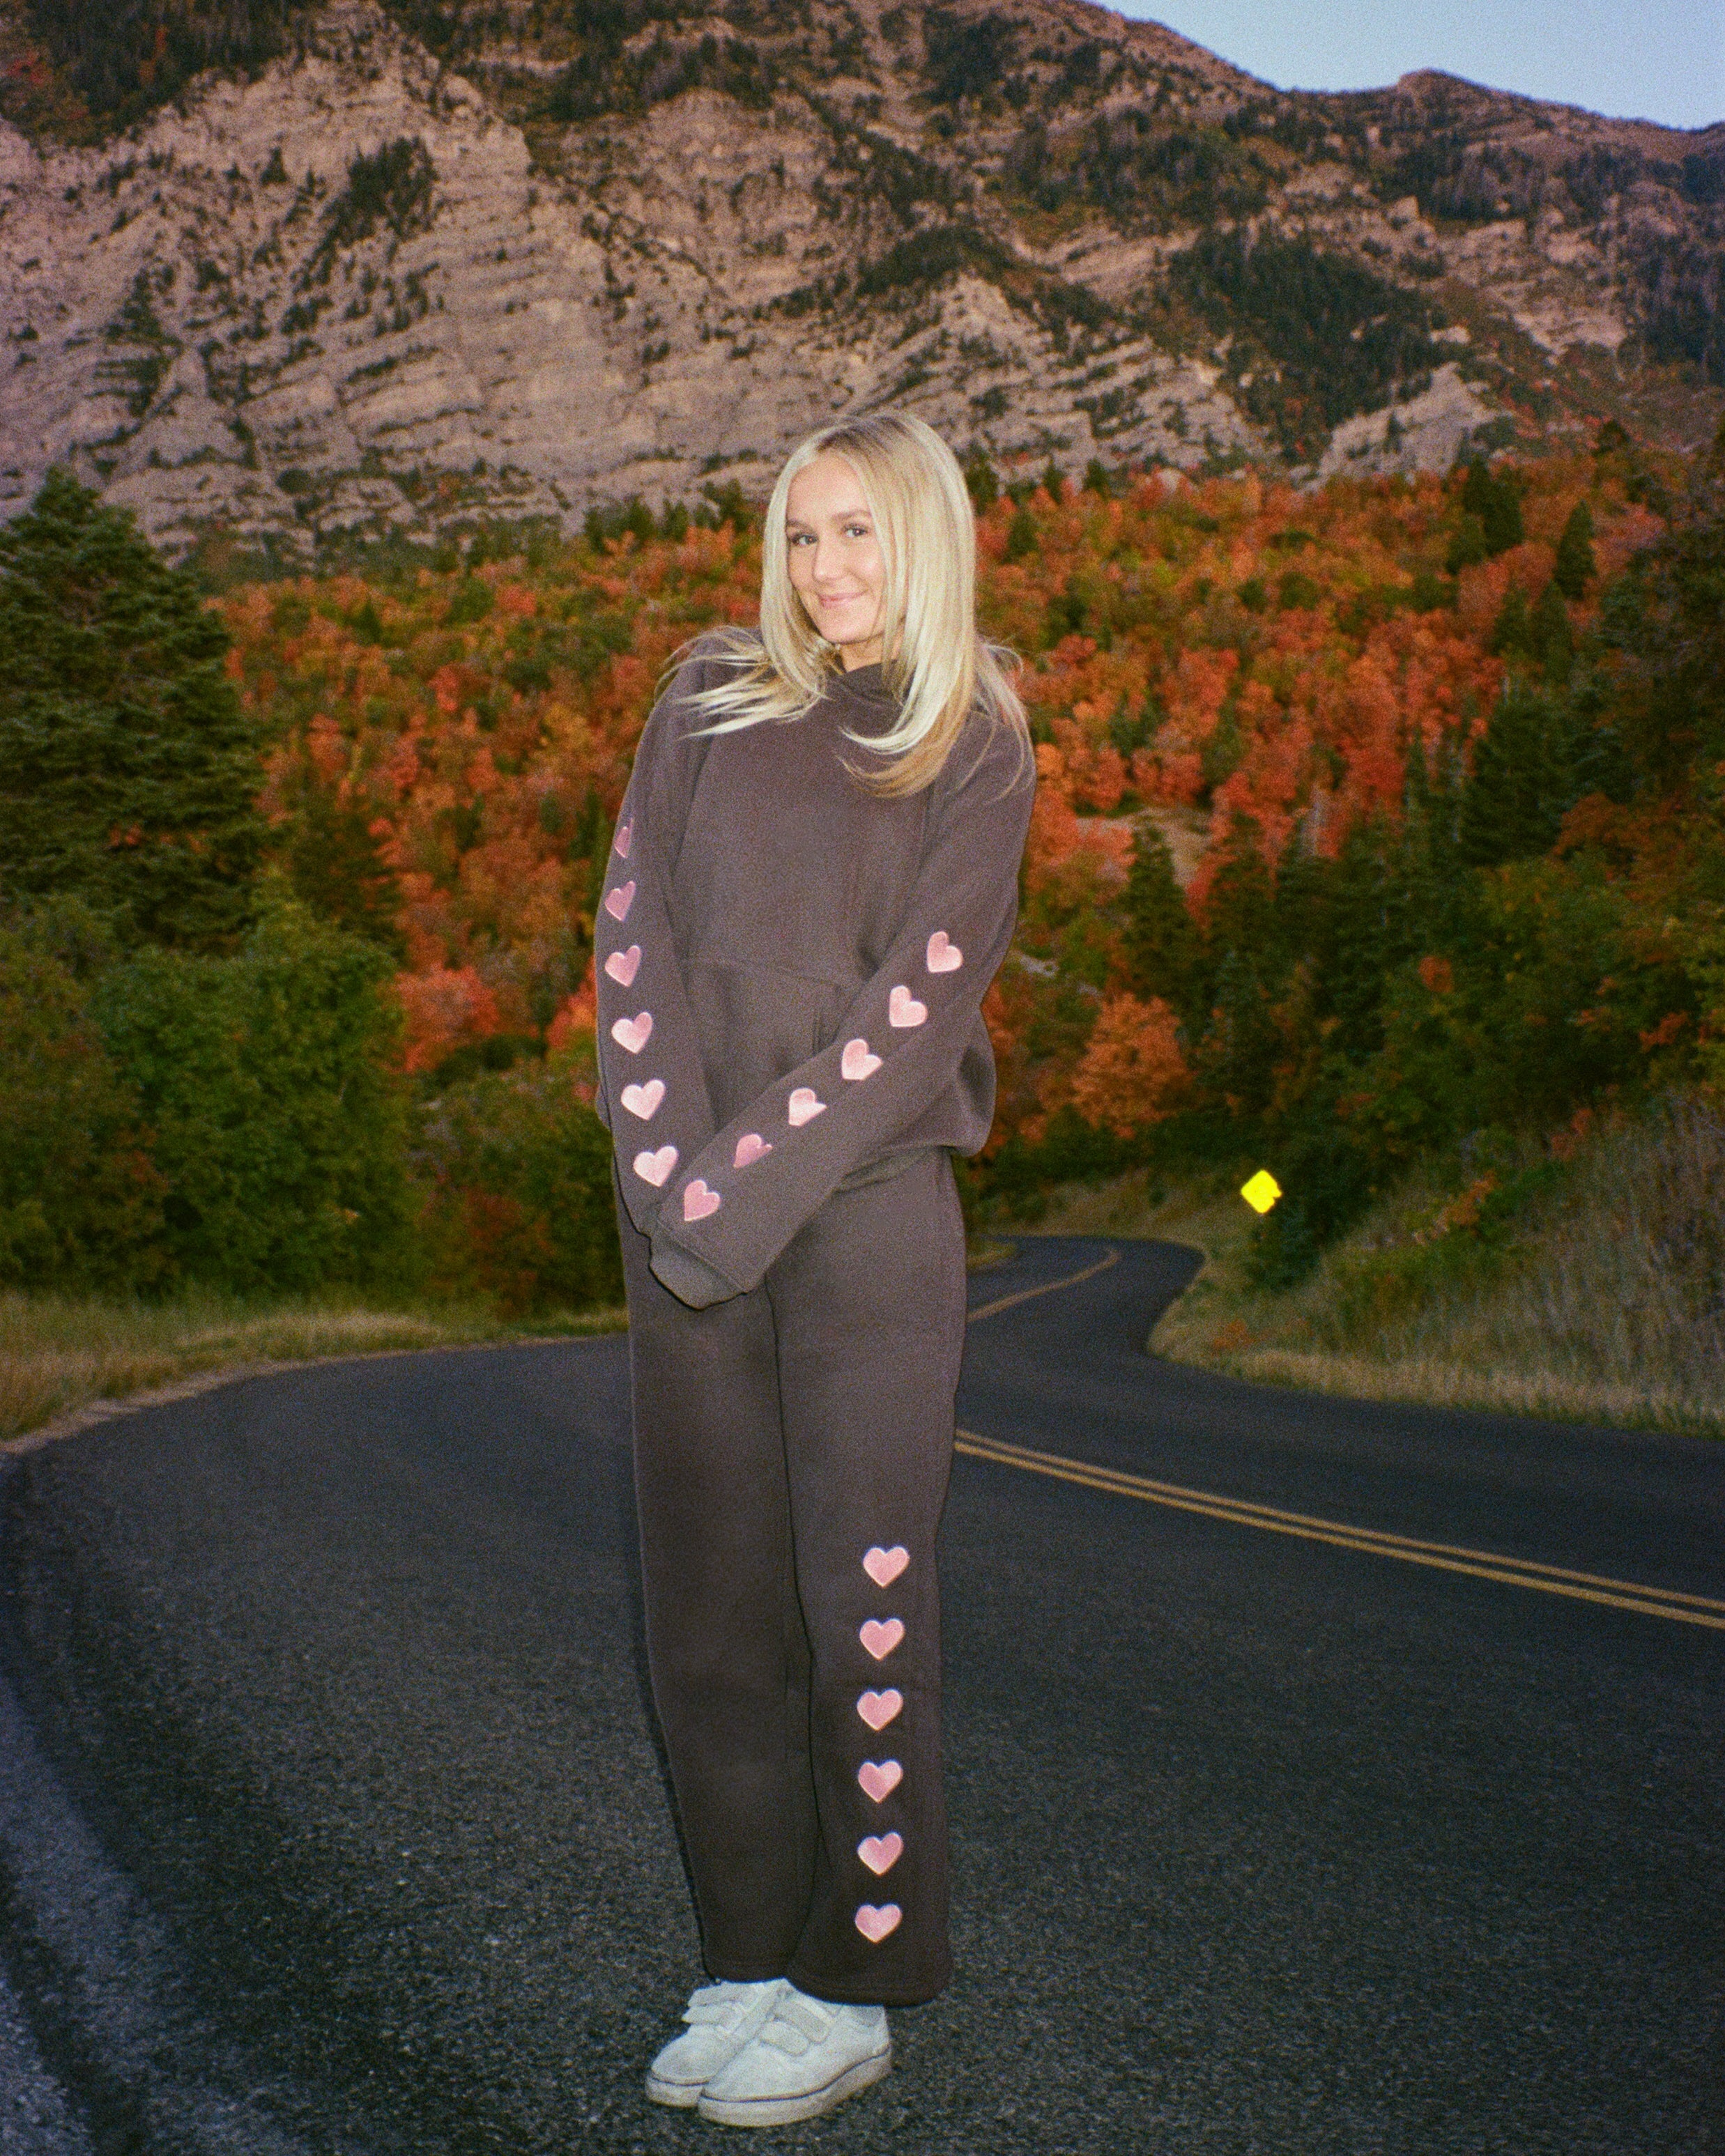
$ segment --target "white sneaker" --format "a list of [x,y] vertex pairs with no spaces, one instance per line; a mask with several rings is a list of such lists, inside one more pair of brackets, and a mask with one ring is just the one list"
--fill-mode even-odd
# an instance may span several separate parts
[[653,2102],[677,2107],[694,2107],[706,2082],[736,2057],[764,2025],[787,1980],[778,1979],[754,1983],[721,1982],[696,1989],[681,2018],[690,2025],[686,2033],[668,2042],[655,2056],[645,2076],[645,2092]]
[[700,2092],[699,2115],[714,2122],[747,2127],[778,2126],[823,2114],[854,2093],[884,2077],[891,2067],[891,2048],[886,2009],[880,2005],[834,2004],[811,1998],[787,1983],[760,2030]]

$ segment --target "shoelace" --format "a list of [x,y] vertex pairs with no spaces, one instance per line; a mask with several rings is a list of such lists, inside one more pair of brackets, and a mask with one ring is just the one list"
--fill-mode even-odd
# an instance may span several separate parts
[[799,1994],[789,1993],[780,1999],[764,2027],[757,2040],[797,2057],[825,2040],[837,2020],[836,2010]]
[[728,2034],[743,2017],[748,2004],[742,1987],[727,1982],[696,1989],[681,2019],[692,2026],[714,2026]]

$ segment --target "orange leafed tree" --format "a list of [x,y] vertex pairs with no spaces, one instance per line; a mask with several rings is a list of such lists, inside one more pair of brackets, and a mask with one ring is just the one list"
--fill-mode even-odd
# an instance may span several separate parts
[[1125,1138],[1171,1114],[1189,1083],[1190,1074],[1178,1044],[1177,1019],[1168,1004],[1157,997],[1143,1001],[1129,993],[1106,999],[1071,1083],[1070,1102],[1086,1121]]

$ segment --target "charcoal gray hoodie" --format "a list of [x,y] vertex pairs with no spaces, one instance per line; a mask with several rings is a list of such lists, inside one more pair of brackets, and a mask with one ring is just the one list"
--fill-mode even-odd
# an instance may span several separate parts
[[655,1274],[696,1308],[755,1287],[784,1247],[834,1192],[936,1147],[973,1154],[987,1138],[994,1102],[994,1060],[979,1006],[1009,944],[1033,792],[1029,762],[1013,730],[973,715],[932,785],[906,797],[874,794],[845,767],[886,769],[886,762],[846,736],[879,737],[899,714],[878,665],[834,675],[822,700],[802,717],[713,737],[691,699],[735,672],[717,638],[697,640],[648,720],[614,836],[597,925],[600,1115],[615,1138],[619,1189],[634,1226],[651,1240]]

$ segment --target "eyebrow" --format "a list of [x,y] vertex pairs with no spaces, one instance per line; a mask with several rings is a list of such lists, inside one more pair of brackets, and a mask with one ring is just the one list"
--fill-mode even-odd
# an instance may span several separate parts
[[[843,523],[854,521],[872,521],[871,512],[863,505],[836,511],[828,521]],[[810,529],[814,528],[808,521],[794,516],[788,512],[786,521],[788,528]]]

